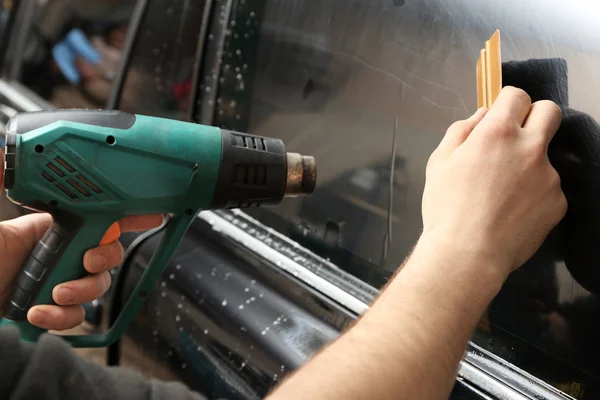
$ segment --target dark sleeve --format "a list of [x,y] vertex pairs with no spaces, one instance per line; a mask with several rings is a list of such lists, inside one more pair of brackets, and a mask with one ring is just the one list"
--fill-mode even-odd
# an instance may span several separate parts
[[204,400],[202,396],[192,392],[181,383],[165,383],[154,380],[146,380],[137,373],[120,368],[104,367],[79,357],[71,347],[60,339],[49,335],[42,336],[36,345],[21,342],[15,328],[2,328],[0,332],[0,400],[11,400],[41,399],[50,400],[160,400],[164,399],[183,400]]

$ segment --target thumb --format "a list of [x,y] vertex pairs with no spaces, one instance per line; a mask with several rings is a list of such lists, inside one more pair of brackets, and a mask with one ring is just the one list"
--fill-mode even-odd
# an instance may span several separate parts
[[487,113],[488,109],[484,107],[477,110],[472,116],[465,120],[457,121],[450,126],[438,147],[438,151],[448,155],[452,152],[464,142]]

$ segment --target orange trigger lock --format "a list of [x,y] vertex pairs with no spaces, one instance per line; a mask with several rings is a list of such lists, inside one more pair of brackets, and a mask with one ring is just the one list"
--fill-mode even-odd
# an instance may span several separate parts
[[109,244],[118,240],[121,232],[119,223],[115,221],[108,229],[101,240],[99,245],[105,245]]

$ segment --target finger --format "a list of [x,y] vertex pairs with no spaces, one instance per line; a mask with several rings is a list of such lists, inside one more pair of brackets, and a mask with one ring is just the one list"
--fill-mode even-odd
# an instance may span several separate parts
[[111,277],[109,272],[106,271],[101,273],[90,275],[78,280],[63,283],[55,287],[52,293],[54,301],[59,305],[63,306],[70,305],[78,305],[92,301],[101,297],[108,291],[111,283]]
[[461,120],[454,123],[449,127],[438,148],[441,152],[450,152],[452,151],[462,144],[487,113],[487,108],[481,107],[472,116],[465,120]]
[[161,225],[163,221],[163,214],[153,214],[151,215],[129,216],[119,220],[119,224],[122,232],[132,232],[148,230],[157,227]]
[[532,105],[531,110],[523,126],[523,128],[539,139],[543,140],[548,145],[559,128],[562,120],[562,113],[559,107],[554,102],[545,100],[537,102]]
[[15,265],[20,265],[24,263],[35,245],[42,237],[52,222],[52,218],[49,214],[38,213],[22,216],[11,220],[0,222],[0,243],[4,243],[7,254],[0,255],[0,259],[5,259]]
[[73,328],[79,325],[84,321],[85,315],[83,307],[79,305],[67,306],[41,305],[30,309],[27,316],[30,323],[43,329],[52,330],[64,330]]
[[121,264],[123,256],[123,249],[120,243],[117,241],[88,250],[84,255],[83,260],[83,264],[86,270],[91,273],[95,273],[111,269]]
[[516,124],[520,127],[522,126],[531,108],[531,98],[525,91],[508,85],[507,87],[503,88],[493,105],[487,114],[487,117],[495,119],[505,123],[512,123]]

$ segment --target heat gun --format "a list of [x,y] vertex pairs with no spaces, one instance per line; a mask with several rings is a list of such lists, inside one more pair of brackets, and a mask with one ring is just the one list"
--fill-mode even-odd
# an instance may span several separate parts
[[313,157],[286,152],[283,141],[181,121],[103,110],[60,110],[18,114],[9,120],[6,130],[4,181],[7,197],[17,205],[52,214],[53,223],[35,247],[19,274],[13,294],[5,308],[0,325],[17,325],[24,341],[35,341],[45,331],[27,322],[27,311],[36,304],[53,304],[52,289],[60,283],[81,278],[87,274],[81,263],[85,251],[97,245],[112,224],[125,216],[162,213],[172,215],[163,239],[114,325],[103,334],[62,336],[75,347],[102,347],[110,344],[120,337],[162,273],[187,229],[201,209],[242,208],[279,204],[284,197],[313,193],[316,182],[316,165]]

